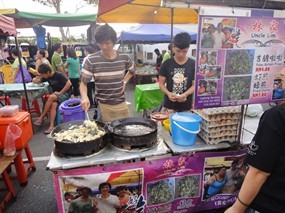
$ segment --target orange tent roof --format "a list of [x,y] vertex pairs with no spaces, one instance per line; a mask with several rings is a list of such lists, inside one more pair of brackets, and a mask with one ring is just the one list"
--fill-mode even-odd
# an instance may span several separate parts
[[[98,15],[97,22],[104,23],[139,23],[143,24],[147,23],[152,24],[181,24],[198,23],[198,14],[196,10],[189,8],[173,8],[165,7],[161,6],[161,0],[105,0],[99,0],[98,9]],[[173,18],[173,22],[171,21],[173,16]]]

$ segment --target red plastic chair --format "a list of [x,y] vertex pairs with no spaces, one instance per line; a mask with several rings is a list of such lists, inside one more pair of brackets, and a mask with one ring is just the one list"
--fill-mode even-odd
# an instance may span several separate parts
[[11,105],[11,101],[9,96],[0,96],[0,100],[1,104],[3,100],[3,103],[5,100],[6,105]]
[[[36,114],[41,115],[41,112],[39,104],[37,99],[32,102],[33,107],[30,108],[30,112],[33,113],[38,113]],[[22,108],[23,110],[28,111],[26,100],[23,96],[21,96]]]

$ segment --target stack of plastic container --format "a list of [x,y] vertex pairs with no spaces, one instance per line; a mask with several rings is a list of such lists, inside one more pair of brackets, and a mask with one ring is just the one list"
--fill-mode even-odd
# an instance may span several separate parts
[[234,106],[232,107],[227,107],[211,108],[198,110],[194,111],[202,117],[201,127],[201,131],[198,135],[208,144],[217,144],[223,142],[236,142],[239,134],[239,121],[241,117],[241,110],[240,106]]

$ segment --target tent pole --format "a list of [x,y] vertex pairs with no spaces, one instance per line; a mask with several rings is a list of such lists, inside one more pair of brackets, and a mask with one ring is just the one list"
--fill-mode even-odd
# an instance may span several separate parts
[[24,90],[26,102],[27,104],[29,114],[30,112],[30,107],[28,97],[26,86],[25,79],[22,66],[22,62],[21,60],[22,58],[21,53],[19,48],[18,39],[17,41],[17,36],[15,36],[15,40],[16,46],[18,52],[19,58],[18,56],[19,64],[19,68],[20,70],[23,83]]
[[174,8],[171,8],[171,41],[169,42],[172,42],[173,36],[173,27],[174,19],[173,21],[174,17]]

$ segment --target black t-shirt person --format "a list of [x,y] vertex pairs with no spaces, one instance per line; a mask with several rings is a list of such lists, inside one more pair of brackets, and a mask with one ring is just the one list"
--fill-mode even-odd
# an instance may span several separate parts
[[[66,83],[68,80],[64,75],[59,72],[56,71],[53,76],[47,79],[45,78],[41,78],[41,81],[44,82],[48,82],[54,93],[55,92],[59,92],[65,87]],[[66,91],[66,93],[70,93],[70,89]]]
[[250,206],[254,209],[261,212],[280,213],[285,211],[285,132],[284,128],[285,124],[285,105],[282,106],[278,106],[265,111],[260,120],[257,131],[249,147],[246,162],[250,165],[262,171],[271,174],[269,176],[261,188],[260,191]]
[[[192,59],[188,58],[188,59],[185,63],[181,65],[175,62],[174,57],[170,59],[165,61],[162,65],[160,69],[159,75],[164,76],[166,79],[166,86],[169,92],[172,92],[176,94],[182,94],[192,86],[192,81],[194,80],[195,72],[195,61]],[[172,109],[179,112],[184,111],[190,110],[192,105],[192,95],[188,95],[186,102],[171,102],[166,94],[164,97],[164,103],[163,105],[165,108]]]

